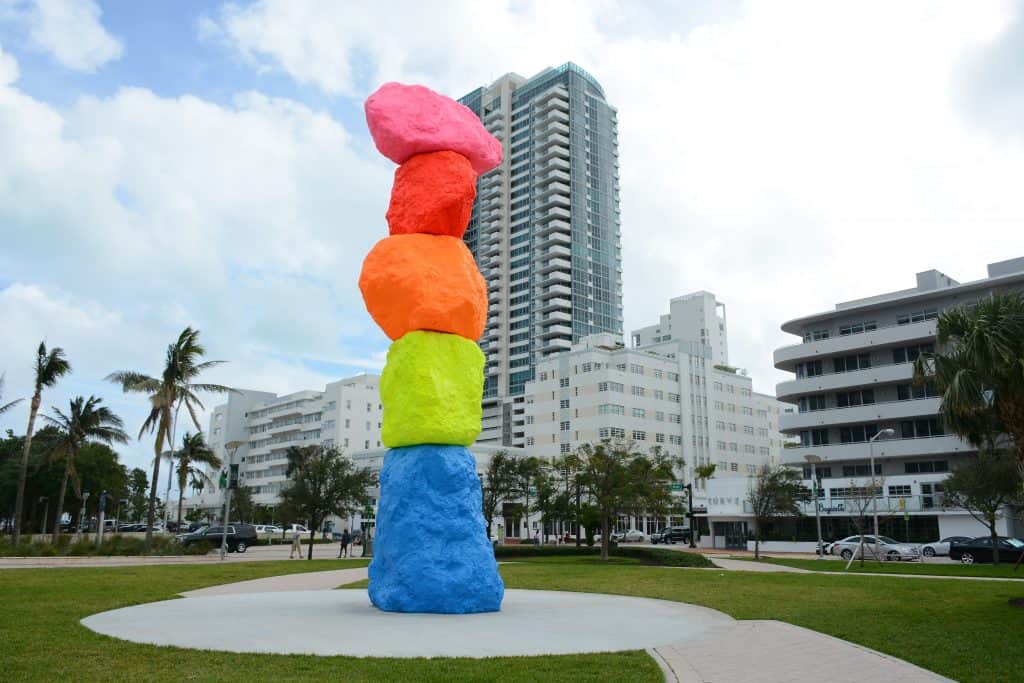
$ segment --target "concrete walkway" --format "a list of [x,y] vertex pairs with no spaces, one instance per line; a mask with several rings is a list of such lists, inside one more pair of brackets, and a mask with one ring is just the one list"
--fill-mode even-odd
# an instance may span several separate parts
[[190,598],[232,594],[300,591],[331,590],[343,585],[368,578],[368,569],[363,567],[329,571],[310,572],[263,578],[215,586],[180,593],[183,597]]
[[732,559],[711,555],[706,556],[716,565],[722,569],[734,571],[771,572],[794,573],[817,573],[805,569],[776,564]]
[[659,664],[668,683],[716,683],[731,682],[756,683],[760,682],[815,683],[826,680],[832,683],[860,683],[867,681],[910,683],[950,682],[950,680],[904,661],[846,641],[786,623],[772,620],[735,621],[731,626],[709,632],[703,637],[649,650]]
[[[1006,577],[984,577],[929,574],[870,572],[820,571],[794,567],[766,562],[760,562],[732,559],[722,556],[708,555],[707,557],[721,569],[732,571],[740,571],[811,574],[834,576],[861,576],[915,579],[983,581],[1024,581],[1024,575],[1018,578]],[[836,562],[832,560],[823,560],[823,562]]]
[[[828,667],[828,680],[840,683],[859,683],[865,679],[906,683],[935,683],[950,680],[897,658],[830,636],[782,622],[770,620],[733,621],[727,615],[694,605],[686,605],[686,618],[655,630],[658,634],[673,633],[678,640],[646,650],[659,664],[668,683],[721,683],[729,681],[760,682],[818,683],[822,679],[823,667]],[[358,568],[296,574],[226,584],[182,593],[186,598],[207,598],[229,595],[293,592],[306,596],[367,578],[367,568]],[[550,626],[543,623],[548,600],[577,596],[582,598],[588,594],[564,594],[556,592],[511,591],[512,596],[519,593],[536,595],[541,600],[528,608],[529,622],[534,629],[547,633]],[[827,573],[714,557],[728,571],[770,571],[808,573]],[[362,632],[377,617],[391,629],[399,617],[371,610],[357,620]],[[438,643],[451,643],[443,632],[460,617],[440,616],[435,626],[440,630],[435,635]],[[705,630],[682,638],[682,627],[694,619],[704,623]],[[432,619],[431,615],[408,615],[419,629],[422,625],[419,621]],[[476,653],[458,652],[463,656],[492,656],[499,653]],[[123,638],[124,624],[117,619],[113,622]],[[268,614],[275,614],[293,602],[286,601]],[[174,601],[151,604],[155,610],[161,605],[175,607]],[[443,648],[432,656],[450,656]],[[332,637],[325,647],[334,648],[336,639]],[[143,623],[164,623],[147,617]],[[842,662],[842,666],[828,666],[829,662]],[[514,604],[510,603],[508,612],[515,612]],[[741,643],[743,655],[736,656]],[[648,601],[653,606],[663,601]]]

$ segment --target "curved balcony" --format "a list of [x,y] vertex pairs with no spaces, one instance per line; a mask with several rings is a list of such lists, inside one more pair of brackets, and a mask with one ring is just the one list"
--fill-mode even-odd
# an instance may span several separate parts
[[852,424],[857,424],[896,420],[937,415],[942,400],[938,398],[925,398],[869,404],[865,405],[812,411],[801,413],[780,413],[778,421],[780,432],[787,433],[807,429]]
[[832,373],[780,382],[776,386],[776,395],[779,400],[794,402],[798,398],[805,395],[825,392],[838,391],[898,382],[909,382],[913,376],[913,363],[879,365],[866,369],[840,373]]
[[[875,458],[888,458],[926,456],[938,456],[959,453],[969,453],[975,451],[970,445],[953,435],[945,435],[933,437],[898,439],[882,439],[875,442],[874,453]],[[780,455],[781,465],[806,466],[805,455],[812,454],[819,456],[824,462],[832,462],[868,459],[870,454],[868,441],[859,443],[836,444],[788,448],[783,448]]]
[[778,348],[774,353],[774,365],[778,370],[792,371],[798,362],[863,351],[878,347],[883,347],[934,339],[936,320],[926,320],[920,322],[903,325],[893,325],[862,333],[835,337]]

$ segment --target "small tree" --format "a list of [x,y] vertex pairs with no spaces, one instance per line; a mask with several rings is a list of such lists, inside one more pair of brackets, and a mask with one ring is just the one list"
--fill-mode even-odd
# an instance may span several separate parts
[[530,519],[529,514],[531,510],[530,502],[531,496],[531,490],[536,490],[538,481],[542,478],[544,471],[544,464],[542,460],[534,456],[529,456],[515,461],[515,469],[519,494],[523,497],[524,503],[521,509],[524,516],[524,523],[528,539],[532,538],[529,523]]
[[494,452],[481,478],[482,494],[482,512],[486,522],[488,538],[490,538],[493,519],[504,503],[514,498],[517,480],[516,460],[510,456],[506,450]]
[[312,559],[313,539],[326,517],[332,514],[344,518],[369,505],[370,499],[367,491],[376,484],[377,475],[367,468],[358,468],[336,448],[316,445],[303,447],[290,447],[287,451],[287,475],[292,480],[281,492],[281,507],[295,518],[308,520],[310,527],[310,535],[307,559]]
[[247,486],[239,485],[238,489],[232,492],[231,501],[231,506],[238,521],[244,523],[253,523],[256,512],[256,507],[252,498],[251,491]]
[[132,522],[139,522],[144,516],[147,509],[147,495],[149,487],[149,482],[147,472],[140,468],[133,468],[130,472],[128,478],[128,509],[125,514]]
[[601,561],[607,561],[608,556],[611,524],[623,510],[657,508],[665,496],[670,496],[670,486],[675,477],[671,460],[663,457],[649,458],[641,453],[633,451],[631,443],[604,441],[597,444],[583,444],[578,451],[582,486],[599,518],[601,529]]
[[1000,450],[979,451],[978,456],[955,470],[943,482],[944,495],[942,507],[965,509],[976,519],[988,528],[993,547],[993,563],[999,565],[999,548],[996,522],[999,511],[1006,506],[1023,503],[1021,475],[1014,458]]
[[[865,536],[870,523],[873,532],[873,521],[877,503],[877,499],[884,487],[884,479],[873,473],[866,483],[851,480],[848,489],[848,493],[844,500],[851,508],[850,520],[856,530],[859,537],[858,550],[851,557],[847,564],[848,569],[854,559],[859,557],[861,566],[864,566],[865,552]],[[877,537],[871,545],[873,555],[876,560],[881,561]]]
[[799,501],[803,498],[800,475],[793,469],[763,465],[758,472],[748,492],[747,499],[752,509],[755,527],[755,560],[760,558],[759,547],[762,540],[765,527],[775,518],[786,515],[800,515]]
[[179,488],[177,522],[180,527],[182,519],[182,505],[187,482],[191,480],[194,489],[205,487],[205,483],[215,484],[207,474],[207,468],[215,470],[222,466],[222,461],[205,442],[202,432],[194,434],[186,432],[182,441],[182,448],[176,452],[178,488]]

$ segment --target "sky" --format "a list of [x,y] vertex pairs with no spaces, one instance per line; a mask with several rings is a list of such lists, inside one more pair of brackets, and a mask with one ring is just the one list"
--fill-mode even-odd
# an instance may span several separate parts
[[[384,81],[421,83],[456,98],[510,71],[526,76],[571,60],[596,76],[619,115],[625,332],[656,321],[671,297],[704,289],[728,306],[731,363],[750,371],[757,391],[771,392],[784,375],[771,367],[774,348],[799,341],[778,328],[784,320],[832,308],[834,303],[913,286],[915,272],[936,268],[962,281],[984,277],[986,263],[1024,255],[1024,1],[934,2],[676,2],[651,0],[329,3],[306,0],[146,3],[129,0],[0,0],[0,374],[6,374],[4,402],[31,394],[33,352],[40,340],[64,348],[75,371],[42,398],[47,410],[77,395],[100,395],[136,433],[148,408],[142,396],[126,395],[102,378],[116,369],[159,373],[165,348],[187,324],[199,328],[210,359],[230,361],[208,373],[207,381],[279,393],[320,388],[330,380],[382,367],[388,341],[365,313],[356,284],[361,261],[376,240],[386,235],[385,215],[394,166],[375,151],[362,118],[362,101]],[[149,467],[151,437],[119,449],[126,465]],[[27,404],[0,417],[0,430],[25,431]]]

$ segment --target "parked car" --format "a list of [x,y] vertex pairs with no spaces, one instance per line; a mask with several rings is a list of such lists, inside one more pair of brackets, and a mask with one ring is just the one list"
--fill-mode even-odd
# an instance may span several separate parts
[[283,527],[279,528],[279,532],[283,532],[290,535],[292,531],[297,530],[301,533],[305,534],[309,534],[309,529],[305,526],[301,524],[284,524]]
[[120,524],[117,528],[117,532],[134,532],[142,529],[145,525],[130,523]]
[[[227,527],[226,541],[228,552],[244,553],[250,545],[256,544],[257,534],[254,526],[247,524],[232,524]],[[220,526],[212,526],[199,531],[180,536],[179,541],[186,547],[197,544],[205,544],[211,547],[219,547],[224,537],[224,528]]]
[[270,535],[279,534],[281,533],[282,529],[275,525],[255,525],[255,529],[258,534]]
[[949,555],[950,548],[953,543],[962,544],[970,542],[972,538],[960,536],[955,536],[942,539],[942,540],[926,544],[922,546],[922,553],[925,557],[944,556]]
[[[950,545],[949,557],[964,564],[985,563],[993,562],[993,549],[991,537],[986,536],[972,539],[965,543],[954,543]],[[1011,562],[1017,562],[1024,554],[1024,540],[999,536],[997,538],[999,549],[1000,561]]]
[[662,530],[651,535],[651,542],[654,544],[660,543],[671,544],[677,542],[690,543],[690,529],[680,526],[675,527],[669,527]]
[[[900,542],[885,536],[864,535],[864,557],[872,559],[883,559],[888,561],[911,560],[917,560],[920,556],[920,551],[916,546]],[[831,551],[833,555],[839,555],[845,560],[850,560],[855,554],[859,556],[860,536],[854,535],[835,542]]]
[[832,554],[832,548],[834,544],[833,542],[824,542],[821,543],[819,555],[828,555]]
[[610,535],[610,538],[617,543],[626,542],[642,542],[647,538],[640,530],[632,529],[624,532],[615,532]]

